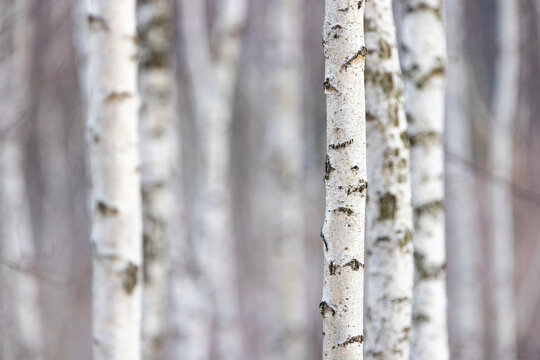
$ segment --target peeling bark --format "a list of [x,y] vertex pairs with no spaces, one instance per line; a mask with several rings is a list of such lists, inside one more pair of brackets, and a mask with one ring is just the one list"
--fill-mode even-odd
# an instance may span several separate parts
[[328,247],[324,251],[324,275],[321,311],[323,318],[323,359],[363,359],[363,266],[342,266],[339,270],[335,269],[335,264],[345,264],[355,260],[363,264],[364,256],[365,192],[352,192],[346,191],[360,183],[367,184],[366,173],[364,78],[365,49],[363,28],[364,2],[345,0],[338,1],[327,0],[326,5],[323,38],[324,55],[326,60],[325,71],[325,91],[327,102],[327,169],[333,169],[325,181],[326,193],[326,205],[324,225],[322,231]]

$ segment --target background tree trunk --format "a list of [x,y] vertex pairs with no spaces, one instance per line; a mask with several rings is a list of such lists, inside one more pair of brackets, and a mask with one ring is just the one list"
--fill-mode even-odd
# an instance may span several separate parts
[[365,2],[358,2],[326,0],[326,5],[323,35],[323,44],[326,63],[324,87],[327,101],[327,155],[325,167],[326,204],[324,224],[322,230],[324,246],[324,275],[322,300],[320,308],[323,319],[323,360],[342,359],[363,359],[363,315],[365,198],[367,189],[366,168],[364,67],[367,50],[364,45],[363,19]]
[[469,85],[468,60],[466,55],[465,40],[466,31],[463,11],[464,1],[447,1],[447,25],[448,33],[453,35],[448,39],[449,58],[453,59],[448,65],[448,78],[452,79],[447,86],[447,116],[446,125],[448,160],[446,189],[448,201],[446,207],[448,227],[448,268],[449,312],[454,315],[449,317],[451,359],[474,360],[484,360],[484,327],[482,281],[481,274],[483,259],[482,254],[480,209],[476,175],[474,168],[467,166],[468,163],[474,164],[473,146],[474,142],[473,125],[469,107],[471,94]]
[[144,358],[150,360],[163,359],[164,353],[165,318],[167,289],[167,271],[169,267],[170,237],[171,233],[169,229],[172,219],[174,202],[172,192],[177,189],[173,183],[173,160],[180,156],[178,149],[173,143],[176,139],[177,133],[174,110],[176,91],[174,90],[175,78],[169,53],[173,45],[172,38],[173,34],[171,18],[172,8],[170,0],[149,1],[145,0],[138,0],[138,30],[140,39],[139,86],[142,101],[140,113],[141,161],[142,197],[143,213],[143,247],[144,253],[143,321],[142,330]]
[[91,238],[93,249],[93,337],[94,359],[141,359],[140,337],[141,329],[141,287],[142,233],[138,137],[137,63],[136,7],[135,0],[121,0],[112,2],[107,0],[96,0],[91,3],[88,12],[90,42],[88,55],[89,95],[89,111],[87,132],[92,184],[93,225]]
[[0,357],[7,359],[24,358],[41,359],[43,355],[42,325],[39,298],[39,283],[35,273],[36,259],[35,243],[32,234],[32,225],[24,172],[24,131],[28,113],[25,104],[30,96],[30,73],[32,37],[32,27],[28,26],[29,6],[27,1],[22,0],[15,2],[3,2],[0,6],[1,17],[0,22],[0,112],[2,116],[0,124],[0,275],[1,282],[0,315],[1,331]]
[[517,0],[498,0],[497,5],[497,28],[499,48],[495,71],[496,75],[491,110],[492,123],[489,144],[489,164],[491,172],[501,178],[506,179],[508,183],[503,186],[490,186],[489,191],[491,215],[490,268],[492,291],[490,295],[491,307],[491,315],[494,325],[491,334],[491,346],[493,350],[491,358],[499,360],[511,360],[517,357],[515,305],[514,292],[514,247],[513,206],[511,188],[513,169],[513,137],[519,86],[519,5]]
[[[186,58],[194,94],[193,98],[200,143],[202,148],[199,189],[199,202],[196,210],[198,219],[197,232],[194,249],[200,278],[199,285],[202,292],[209,292],[213,301],[215,325],[215,353],[221,359],[237,359],[241,357],[242,349],[242,340],[239,323],[239,309],[235,243],[232,234],[230,187],[229,177],[230,133],[234,107],[234,97],[237,79],[237,67],[241,51],[241,36],[247,14],[247,5],[245,0],[218,0],[215,25],[211,45],[208,41],[205,5],[203,1],[197,2],[182,0],[184,40],[186,45]],[[205,329],[199,329],[201,338],[210,336],[209,329],[211,316],[208,305],[200,314]]]
[[269,115],[265,125],[266,151],[269,155],[265,165],[265,177],[272,181],[272,188],[266,188],[264,196],[267,204],[277,203],[266,220],[271,222],[275,219],[270,235],[268,272],[270,284],[268,310],[264,316],[268,327],[267,346],[265,353],[265,359],[299,359],[308,359],[307,329],[308,313],[302,310],[307,308],[306,286],[304,282],[305,272],[304,227],[302,172],[303,151],[302,84],[302,3],[298,0],[273,0],[268,2],[269,10],[268,32],[271,36],[266,79],[270,87]]
[[391,0],[367,2],[366,6],[365,19],[366,43],[368,50],[368,58],[366,62],[366,117],[367,125],[368,177],[370,184],[368,191],[367,211],[367,263],[366,332],[365,355],[366,359],[409,359],[414,262],[413,257],[413,225],[411,197],[409,142],[403,99],[403,85],[397,48],[396,32],[393,17]]
[[401,47],[405,90],[405,102],[411,147],[411,171],[415,232],[414,240],[415,274],[411,358],[415,360],[426,359],[449,359],[446,312],[444,214],[443,209],[444,187],[444,155],[443,144],[444,98],[446,54],[445,28],[443,22],[443,0],[407,0],[402,2],[403,6]]

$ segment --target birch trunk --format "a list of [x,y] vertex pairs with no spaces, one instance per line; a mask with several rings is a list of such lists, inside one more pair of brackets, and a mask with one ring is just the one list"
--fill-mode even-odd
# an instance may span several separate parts
[[442,0],[404,0],[403,7],[401,50],[405,89],[405,101],[411,147],[411,176],[415,232],[414,242],[415,276],[411,346],[411,359],[448,359],[449,355],[447,333],[445,277],[445,249],[443,200],[444,196],[444,154],[443,141],[444,95],[446,55]]
[[490,297],[493,325],[491,344],[493,348],[492,359],[511,360],[517,358],[516,329],[514,287],[514,249],[513,212],[511,188],[509,184],[512,180],[513,158],[513,132],[519,86],[519,2],[510,0],[498,0],[497,4],[498,20],[497,24],[499,52],[496,64],[496,74],[491,112],[493,120],[491,128],[489,165],[491,172],[501,178],[508,180],[508,185],[501,187],[492,185],[489,189],[491,216],[491,235],[490,272],[492,278],[492,293]]
[[326,206],[322,234],[324,245],[324,267],[322,300],[320,310],[323,320],[323,359],[363,359],[363,305],[365,200],[367,188],[366,167],[364,78],[365,55],[367,51],[364,45],[363,17],[365,3],[347,0],[326,0],[323,40],[325,60],[325,79],[324,86],[327,103],[327,157],[325,167]]
[[269,65],[267,69],[268,81],[271,85],[271,113],[266,132],[271,144],[264,146],[273,149],[269,162],[265,163],[267,176],[273,179],[275,192],[270,193],[266,201],[280,205],[270,217],[280,214],[275,222],[277,226],[270,230],[272,234],[269,267],[271,296],[266,316],[268,329],[268,342],[265,354],[267,359],[307,359],[308,353],[307,335],[308,313],[302,310],[306,308],[305,261],[302,192],[302,30],[302,5],[300,0],[273,0],[269,2],[270,25],[269,32],[272,37]]
[[[205,6],[203,1],[182,0],[182,6],[184,38],[186,45],[186,55],[194,94],[195,112],[201,147],[201,176],[197,214],[199,222],[195,247],[195,253],[200,279],[197,291],[211,294],[214,309],[215,329],[215,351],[219,359],[237,359],[241,357],[242,349],[239,322],[239,308],[234,237],[232,235],[230,187],[229,183],[230,129],[233,114],[234,96],[237,77],[237,67],[240,54],[242,29],[246,19],[247,3],[243,0],[222,0],[217,3],[217,17],[212,38],[215,51],[213,57],[208,41]],[[200,347],[199,341],[209,344],[212,316],[207,305],[199,315],[204,325],[197,325],[199,333],[193,346]]]
[[171,233],[169,229],[173,204],[171,200],[173,188],[172,180],[173,160],[179,155],[173,143],[176,135],[174,108],[175,93],[174,86],[174,75],[169,57],[169,52],[172,46],[171,4],[169,0],[150,1],[146,0],[138,0],[138,26],[140,41],[139,86],[141,98],[140,119],[142,200],[143,210],[143,249],[144,253],[143,270],[144,283],[143,294],[143,321],[142,325],[143,355],[144,359],[153,360],[163,359],[165,320],[166,283],[169,257],[167,256]]
[[[447,171],[447,195],[450,200],[446,205],[448,226],[448,250],[449,314],[449,329],[451,359],[474,360],[484,360],[484,328],[482,282],[481,276],[482,254],[480,221],[477,195],[478,191],[474,169],[450,162]],[[447,2],[447,24],[449,33],[453,34],[448,40],[449,58],[456,59],[448,64],[448,77],[453,80],[448,82],[447,91],[447,118],[446,123],[447,143],[449,151],[461,158],[473,162],[473,138],[471,118],[468,113],[469,91],[467,84],[469,78],[465,48],[465,31],[463,20],[464,14],[463,10],[464,2],[459,0]]]
[[365,359],[409,359],[414,262],[413,257],[413,221],[411,197],[409,141],[403,99],[403,85],[397,48],[396,32],[393,17],[391,0],[367,2],[365,17],[366,44],[368,49],[365,78],[366,90],[366,106],[368,166],[368,177],[370,182],[367,206],[367,263],[366,332]]
[[141,359],[140,335],[141,331],[141,289],[142,231],[139,165],[138,132],[136,4],[134,0],[121,0],[112,2],[107,0],[92,0],[88,10],[89,34],[88,62],[89,90],[89,110],[87,131],[92,185],[93,224],[91,238],[93,249],[93,341],[94,359]]
[[26,270],[35,264],[36,256],[31,223],[29,203],[27,197],[24,170],[23,136],[21,130],[21,125],[26,115],[25,103],[29,95],[29,73],[30,56],[29,49],[32,44],[32,35],[27,22],[29,8],[27,0],[15,2],[3,2],[0,6],[2,17],[0,21],[0,51],[2,55],[0,62],[0,112],[2,116],[0,127],[2,138],[0,142],[0,260],[0,276],[2,280],[1,298],[2,340],[0,347],[0,358],[24,358],[41,359],[43,355],[43,343],[39,296],[39,284],[36,277]]

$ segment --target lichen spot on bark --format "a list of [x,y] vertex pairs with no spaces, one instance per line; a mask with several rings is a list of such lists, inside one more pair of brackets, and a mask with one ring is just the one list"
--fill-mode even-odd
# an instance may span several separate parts
[[394,195],[390,193],[385,193],[385,195],[380,198],[380,219],[383,220],[390,220],[395,218],[396,206],[396,200],[397,202],[395,195]]
[[124,269],[122,274],[123,278],[122,283],[123,287],[126,292],[126,293],[131,294],[133,291],[137,283],[138,279],[138,270],[139,270],[138,266],[130,262],[129,262],[126,268]]

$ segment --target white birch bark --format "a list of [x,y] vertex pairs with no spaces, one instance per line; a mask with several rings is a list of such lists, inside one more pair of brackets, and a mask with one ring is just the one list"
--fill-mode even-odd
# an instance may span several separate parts
[[512,0],[498,0],[497,5],[497,25],[499,52],[496,64],[496,73],[491,110],[492,121],[490,141],[489,164],[491,172],[501,178],[509,180],[507,186],[490,186],[489,191],[490,202],[491,248],[490,257],[491,293],[489,298],[491,302],[491,316],[493,320],[493,329],[491,333],[492,358],[500,360],[511,360],[517,357],[515,306],[514,291],[514,249],[513,210],[511,188],[509,184],[512,180],[513,158],[513,133],[519,87],[519,2]]
[[[449,327],[451,359],[474,360],[484,359],[484,323],[481,270],[482,260],[481,234],[476,179],[474,170],[457,163],[450,161],[447,170],[447,196],[449,200],[446,205],[448,229],[448,263]],[[472,123],[468,111],[469,98],[468,73],[465,45],[464,14],[463,9],[464,1],[447,1],[447,23],[448,33],[453,34],[448,39],[449,58],[454,60],[448,63],[448,78],[452,80],[447,83],[447,112],[446,129],[448,150],[453,154],[468,161],[473,161],[473,142]]]
[[141,292],[142,228],[141,211],[138,136],[137,61],[136,8],[135,0],[91,0],[88,12],[89,38],[88,56],[89,108],[87,131],[89,156],[91,169],[93,218],[91,240],[93,248],[93,345],[94,359],[141,359],[140,335],[141,331]]
[[139,67],[139,89],[141,98],[140,119],[142,199],[143,211],[143,276],[144,280],[143,295],[143,317],[142,334],[144,359],[153,360],[163,359],[164,353],[165,310],[167,291],[168,252],[171,233],[169,229],[172,218],[172,182],[173,160],[179,156],[178,147],[173,144],[176,134],[174,107],[175,96],[174,85],[175,78],[169,57],[172,41],[171,2],[167,0],[150,1],[146,0],[139,0],[137,12],[140,50]]
[[3,2],[0,6],[1,17],[0,24],[0,111],[2,115],[0,125],[2,137],[0,141],[0,241],[1,312],[2,341],[0,345],[0,357],[18,359],[28,358],[41,359],[43,355],[43,346],[42,325],[39,300],[39,284],[35,276],[27,270],[36,264],[36,256],[24,172],[24,160],[22,126],[27,110],[25,105],[29,95],[30,56],[29,49],[32,45],[32,37],[31,30],[27,23],[29,12],[29,2],[21,0],[16,2]]
[[265,196],[267,201],[278,205],[271,217],[276,217],[275,227],[268,230],[272,234],[269,258],[270,292],[268,308],[265,315],[268,332],[265,353],[265,359],[307,359],[308,354],[307,333],[308,320],[306,311],[305,260],[302,194],[302,161],[303,157],[302,126],[302,5],[300,0],[269,0],[269,32],[271,36],[270,56],[267,68],[267,80],[270,85],[270,119],[268,119],[265,133],[269,143],[265,147],[273,150],[269,161],[265,163],[266,177],[273,179],[275,190]]
[[[214,307],[215,329],[215,351],[219,359],[237,359],[241,357],[242,349],[239,321],[239,305],[236,268],[235,245],[232,233],[230,187],[229,183],[230,127],[232,121],[237,69],[241,48],[241,34],[246,18],[247,4],[245,0],[222,0],[217,3],[217,17],[212,38],[212,50],[208,42],[205,6],[203,1],[182,0],[182,21],[184,38],[186,45],[186,56],[194,94],[195,112],[202,153],[201,166],[201,177],[199,192],[197,237],[194,251],[200,276],[199,292],[210,292]],[[200,347],[200,341],[208,344],[212,318],[208,308],[195,316],[201,317],[202,325],[197,325],[199,333],[193,346]]]
[[403,85],[397,47],[396,31],[393,18],[391,0],[370,1],[366,4],[365,19],[366,44],[368,51],[365,76],[368,166],[368,177],[370,184],[368,192],[366,229],[367,285],[365,334],[366,332],[365,359],[409,359],[414,262],[413,255],[413,221],[409,164],[410,163],[409,144],[403,98]]
[[404,0],[403,7],[401,48],[405,90],[405,101],[411,147],[411,176],[415,231],[414,244],[415,266],[415,278],[413,312],[413,324],[411,342],[411,359],[445,359],[449,358],[446,312],[444,214],[443,209],[444,187],[444,155],[443,142],[444,96],[446,56],[445,33],[443,18],[443,0]]
[[364,245],[365,201],[367,188],[366,167],[364,76],[365,58],[367,51],[364,45],[363,17],[365,3],[351,0],[326,0],[323,40],[325,63],[325,78],[324,85],[327,102],[327,155],[325,167],[326,206],[322,234],[324,245],[324,262],[323,291],[320,309],[323,319],[323,359],[363,359],[363,327]]

